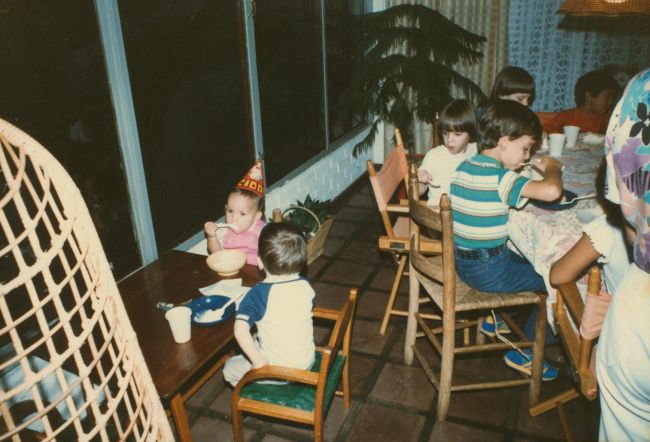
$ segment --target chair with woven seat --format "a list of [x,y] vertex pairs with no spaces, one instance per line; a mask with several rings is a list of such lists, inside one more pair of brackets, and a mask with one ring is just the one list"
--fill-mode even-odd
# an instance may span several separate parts
[[575,281],[560,285],[557,292],[557,301],[553,306],[556,329],[559,334],[577,381],[577,386],[559,394],[530,408],[530,415],[536,416],[552,409],[557,408],[567,440],[574,440],[568,424],[568,418],[564,410],[564,404],[582,395],[589,400],[594,400],[597,396],[597,382],[595,370],[595,349],[594,344],[599,335],[611,297],[609,293],[600,290],[601,284],[600,268],[594,265],[589,271],[587,292],[584,302],[581,296]]
[[[310,370],[305,370],[269,365],[250,371],[242,378],[233,391],[231,403],[233,432],[235,441],[244,441],[242,418],[242,412],[258,414],[314,426],[314,441],[321,441],[323,437],[323,426],[325,415],[335,395],[342,396],[344,405],[348,409],[350,404],[349,381],[349,350],[352,322],[356,305],[357,289],[351,289],[347,300],[340,310],[313,308],[313,317],[333,321],[334,325],[328,344],[324,347],[317,347],[314,364]],[[285,384],[258,383],[259,380],[290,381]],[[340,382],[343,390],[336,390]]]
[[[408,183],[408,164],[400,131],[395,128],[396,147],[386,159],[381,169],[377,172],[371,160],[366,161],[369,177],[385,231],[385,235],[381,235],[378,239],[378,247],[380,251],[390,253],[397,269],[380,328],[380,334],[384,336],[391,315],[406,316],[408,311],[394,308],[396,297],[402,278],[409,275],[405,270],[408,257],[408,233],[409,225],[408,208],[406,201],[395,204],[390,203],[400,188],[400,184],[404,184],[405,189]],[[391,222],[391,214],[398,214],[395,222]]]
[[[544,338],[546,327],[545,294],[528,292],[514,293],[491,293],[475,290],[466,285],[456,274],[454,254],[454,240],[449,197],[443,193],[439,208],[428,207],[414,196],[413,190],[417,190],[417,168],[411,167],[409,181],[410,242],[410,283],[409,312],[405,348],[405,362],[411,364],[414,355],[438,392],[437,407],[437,420],[446,420],[451,392],[493,388],[511,387],[529,384],[529,405],[536,404],[539,398],[543,364]],[[467,344],[457,347],[455,341],[457,331],[477,326],[476,318],[456,318],[458,314],[479,316],[492,309],[504,309],[523,305],[534,305],[537,310],[534,341],[527,340],[519,327],[501,310],[500,315],[521,339],[514,344],[521,348],[533,348],[532,377],[525,379],[510,379],[471,383],[462,385],[452,385],[455,356],[480,352],[511,349],[510,343]],[[418,311],[419,295],[421,287],[442,311],[442,327],[431,328]],[[441,356],[441,373],[435,373],[431,365],[426,359],[423,352],[414,345],[418,326],[422,329],[429,341]],[[438,253],[433,256],[425,256],[420,249],[420,233],[424,228],[440,232],[441,239],[438,243]],[[442,334],[442,340],[437,336]]]

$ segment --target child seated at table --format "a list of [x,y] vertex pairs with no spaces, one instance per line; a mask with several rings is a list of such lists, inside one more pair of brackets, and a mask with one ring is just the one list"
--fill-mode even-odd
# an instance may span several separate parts
[[421,195],[428,190],[428,205],[433,206],[439,205],[440,198],[444,193],[449,194],[451,179],[455,172],[457,166],[465,159],[476,153],[477,149],[475,141],[476,137],[476,119],[474,109],[470,102],[464,99],[458,99],[451,102],[443,109],[440,115],[439,131],[444,144],[433,148],[427,152],[418,171],[419,190]]
[[266,224],[263,219],[264,195],[264,188],[261,162],[258,161],[249,171],[229,194],[225,208],[226,225],[210,221],[205,223],[204,232],[207,239],[208,254],[224,249],[239,249],[245,251],[247,258],[247,264],[257,265],[258,249],[258,240],[261,230]]
[[491,92],[490,99],[493,103],[499,100],[505,100],[514,101],[528,107],[532,106],[535,96],[535,82],[533,78],[525,69],[514,66],[505,66],[497,75]]
[[[230,358],[226,363],[224,369],[224,379],[234,387],[248,371],[268,364],[277,365],[305,370],[310,368],[314,362],[315,350],[313,335],[312,310],[315,293],[308,281],[298,275],[307,262],[307,244],[304,236],[296,226],[285,223],[270,223],[262,230],[259,240],[259,264],[266,272],[266,279],[252,288],[241,302],[236,315],[234,334],[237,342],[245,355],[240,355]],[[258,336],[254,339],[250,329],[255,324]]]
[[578,126],[581,132],[591,132],[601,134],[605,133],[611,111],[618,93],[619,87],[615,79],[605,71],[595,70],[585,74],[578,79],[575,85],[574,92],[576,107],[558,112],[556,116],[546,123],[543,128],[546,133],[563,133],[563,126]]
[[[537,117],[529,108],[513,101],[499,100],[486,108],[478,123],[479,142],[478,147],[479,153],[461,163],[451,184],[451,196],[455,249],[456,270],[460,278],[472,288],[489,292],[545,291],[546,287],[543,279],[529,262],[507,247],[509,207],[521,208],[530,198],[546,201],[553,201],[562,197],[563,187],[561,175],[562,163],[549,156],[535,162],[536,167],[544,173],[544,179],[533,182],[515,172],[530,158],[530,150],[541,138],[541,126]],[[551,380],[557,376],[557,370],[545,362],[543,380]],[[503,334],[505,326],[498,318],[496,324],[491,326]],[[489,329],[489,324],[483,324],[483,328]],[[527,368],[521,367],[525,373]]]

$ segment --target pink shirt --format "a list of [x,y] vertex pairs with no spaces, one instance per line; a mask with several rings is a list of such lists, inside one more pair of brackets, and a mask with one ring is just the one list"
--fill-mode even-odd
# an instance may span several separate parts
[[237,233],[228,228],[221,242],[222,249],[239,249],[245,251],[247,258],[247,264],[249,264],[257,266],[258,248],[258,241],[261,231],[266,224],[266,222],[262,220],[258,220],[247,232]]

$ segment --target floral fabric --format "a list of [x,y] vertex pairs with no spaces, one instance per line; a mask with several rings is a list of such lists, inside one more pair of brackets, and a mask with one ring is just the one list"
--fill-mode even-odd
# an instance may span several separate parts
[[636,232],[636,238],[634,244],[634,263],[646,273],[650,273],[650,68],[640,73],[630,81],[622,98],[617,105],[612,115],[605,142],[605,148],[608,167],[608,181],[607,198],[620,205],[623,215]]

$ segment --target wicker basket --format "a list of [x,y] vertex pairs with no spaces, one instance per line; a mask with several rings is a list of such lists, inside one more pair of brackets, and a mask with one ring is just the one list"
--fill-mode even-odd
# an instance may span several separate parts
[[279,209],[274,209],[273,214],[273,222],[280,222],[284,220],[284,215],[291,210],[303,210],[309,213],[316,221],[318,225],[318,229],[316,233],[312,238],[308,240],[307,247],[307,264],[310,264],[323,253],[325,241],[333,223],[334,217],[329,217],[325,222],[321,223],[317,215],[312,211],[304,207],[298,206],[292,206],[282,211]]

